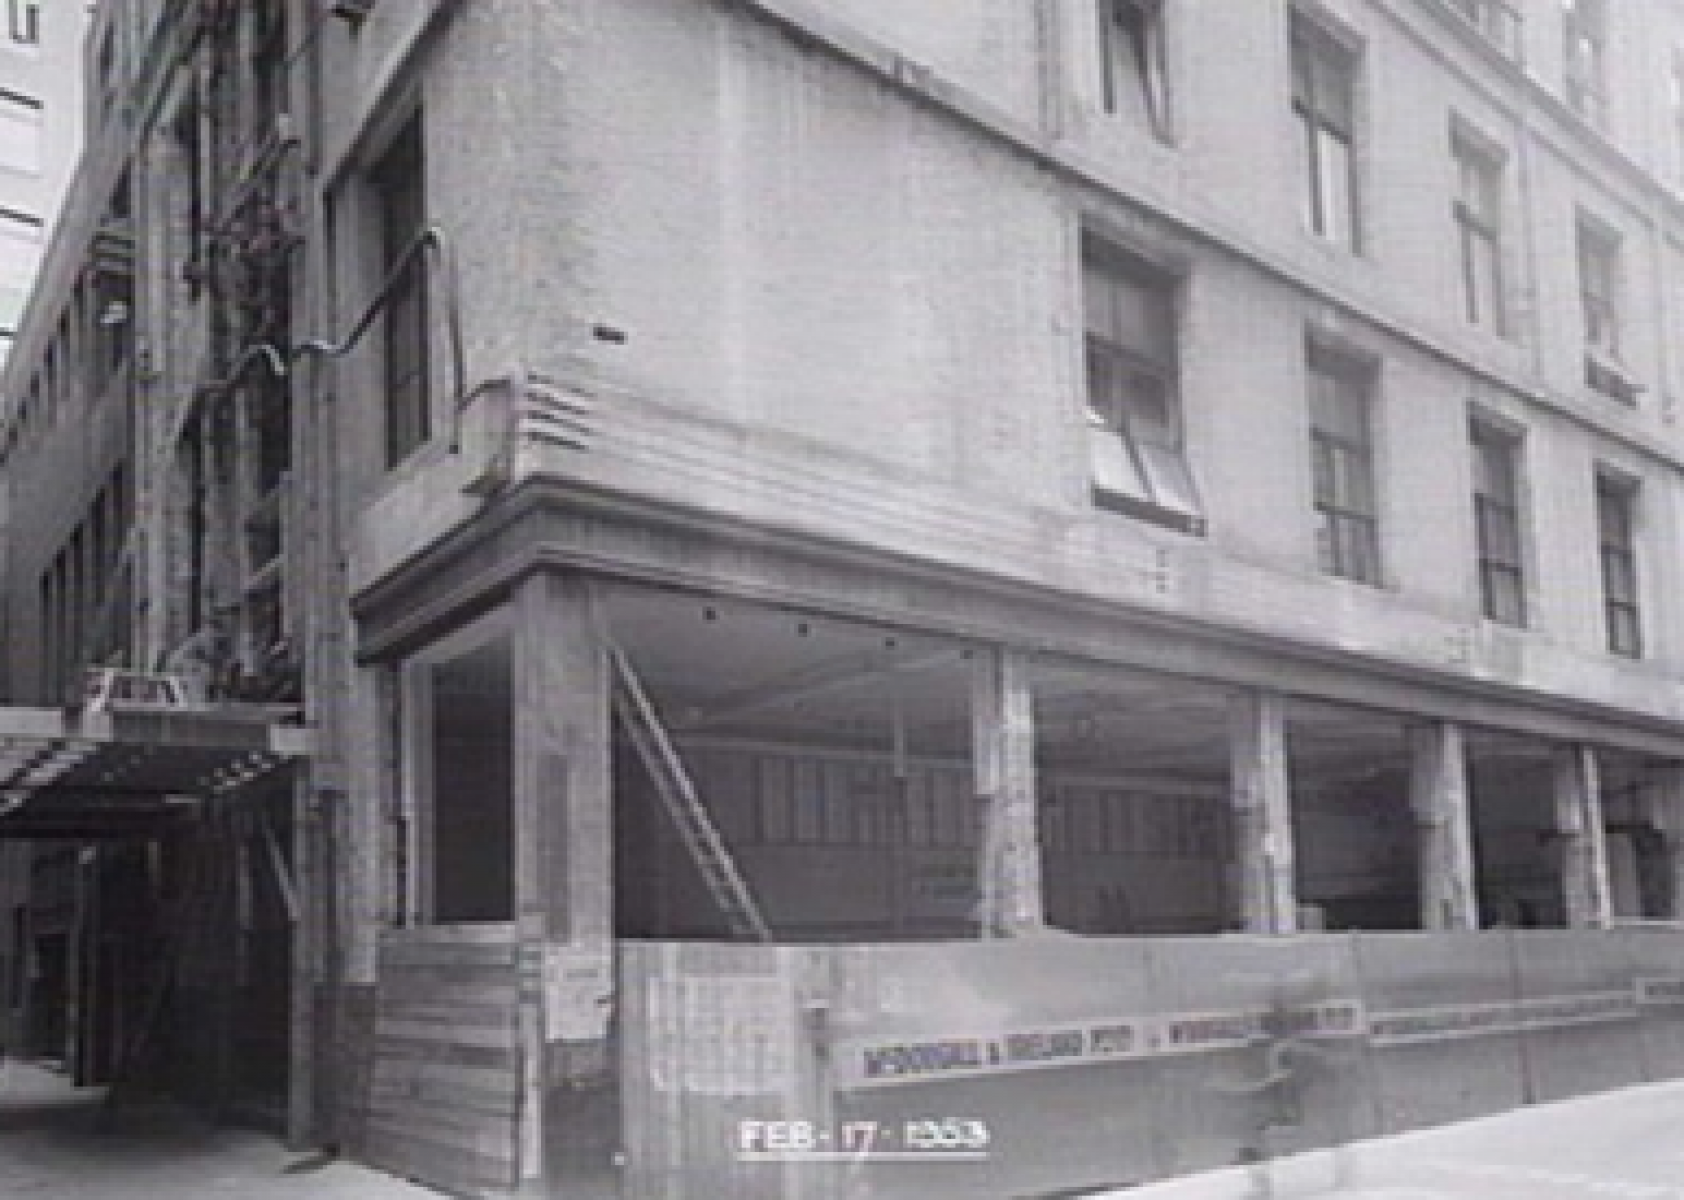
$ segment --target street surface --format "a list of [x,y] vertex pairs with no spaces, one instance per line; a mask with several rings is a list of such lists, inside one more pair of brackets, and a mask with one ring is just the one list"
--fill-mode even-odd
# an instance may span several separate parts
[[[1320,1197],[1329,1200],[1684,1200],[1684,1082],[1628,1089],[1347,1147],[1338,1155],[1324,1152],[1278,1161],[1256,1171],[1235,1168],[1108,1194],[1114,1200],[1254,1200],[1258,1197]],[[64,1077],[36,1065],[9,1061],[0,1066],[0,1199],[9,1200],[165,1200],[224,1196],[241,1200],[437,1200],[437,1193],[360,1166],[287,1152],[274,1138],[241,1130],[211,1128],[166,1107],[138,1105],[125,1109],[110,1132],[96,1129],[100,1090],[72,1088]]]
[[173,1109],[139,1103],[122,1111],[110,1132],[96,1129],[101,1089],[73,1089],[65,1077],[35,1065],[9,1060],[0,1063],[0,1197],[4,1200],[187,1200],[194,1197],[227,1197],[236,1200],[440,1200],[437,1193],[371,1170],[314,1156],[289,1153],[276,1139],[248,1131],[212,1128]]
[[1229,1169],[1109,1194],[1117,1200],[1245,1200],[1256,1197],[1321,1197],[1330,1200],[1684,1200],[1684,1082],[1639,1087],[1521,1110],[1440,1129],[1421,1131],[1348,1147],[1337,1156],[1324,1152],[1276,1162],[1257,1172]]

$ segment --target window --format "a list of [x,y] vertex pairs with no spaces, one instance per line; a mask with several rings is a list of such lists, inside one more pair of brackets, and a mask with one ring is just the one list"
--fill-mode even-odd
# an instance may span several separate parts
[[1374,369],[1365,362],[1312,347],[1308,357],[1310,433],[1318,563],[1326,574],[1371,584],[1381,582],[1377,502],[1370,414]]
[[1482,612],[1488,619],[1518,627],[1526,623],[1525,582],[1522,549],[1518,471],[1520,445],[1517,438],[1476,419],[1469,425],[1473,462],[1473,494]]
[[513,919],[514,699],[512,639],[506,613],[497,613],[455,633],[404,666],[405,763],[415,818],[411,834],[417,839],[408,859],[419,868],[414,916],[427,923],[492,922]]
[[1619,365],[1621,341],[1621,246],[1619,236],[1601,224],[1581,218],[1577,230],[1577,261],[1585,344],[1585,381],[1589,387],[1622,402],[1633,403],[1639,390]]
[[1112,114],[1127,114],[1159,140],[1167,141],[1171,135],[1165,58],[1162,0],[1098,0],[1104,110]]
[[1675,47],[1672,54],[1669,82],[1669,113],[1671,141],[1673,157],[1672,168],[1674,180],[1684,184],[1684,47]]
[[18,45],[36,46],[40,43],[40,0],[7,0],[8,14],[8,32],[11,42]]
[[373,185],[377,195],[382,280],[390,286],[384,317],[385,452],[387,468],[397,466],[432,435],[428,385],[426,265],[422,254],[414,252],[415,240],[424,228],[424,168],[422,130],[419,115],[410,119],[373,171]]
[[35,98],[0,88],[0,168],[36,175],[42,170],[43,116],[41,101]]
[[1520,13],[1514,5],[1503,0],[1449,0],[1451,7],[1499,49],[1511,57],[1517,55],[1520,47]]
[[1461,136],[1453,136],[1452,146],[1457,176],[1457,188],[1452,210],[1456,224],[1466,320],[1500,335],[1504,332],[1506,320],[1503,281],[1501,231],[1501,161],[1494,154]]
[[1605,64],[1607,31],[1605,0],[1563,0],[1566,99],[1570,107],[1583,118],[1599,127],[1606,122]]
[[1183,456],[1177,382],[1174,280],[1090,234],[1083,234],[1082,258],[1087,404],[1095,499],[1119,510],[1184,531],[1197,532],[1202,528],[1202,514],[1193,480]]
[[1300,14],[1294,12],[1291,23],[1291,49],[1294,113],[1300,128],[1304,155],[1307,221],[1313,233],[1353,250],[1360,246],[1355,153],[1355,55],[1344,44]]
[[1599,470],[1596,480],[1596,500],[1599,548],[1608,648],[1611,653],[1634,658],[1642,656],[1642,640],[1634,533],[1637,490],[1635,482]]

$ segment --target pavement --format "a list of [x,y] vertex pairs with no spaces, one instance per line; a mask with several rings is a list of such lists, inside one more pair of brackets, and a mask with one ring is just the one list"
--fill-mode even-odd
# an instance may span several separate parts
[[[1684,1081],[1629,1088],[1271,1162],[1258,1167],[1226,1169],[1106,1194],[1113,1200],[1461,1200],[1684,1200]],[[251,1131],[214,1127],[168,1104],[126,1104],[107,1129],[99,1122],[102,1089],[75,1089],[63,1075],[40,1065],[12,1060],[0,1063],[0,1200],[187,1200],[198,1196],[248,1200],[438,1200],[439,1193],[364,1167],[321,1156],[291,1154],[274,1138]]]
[[0,1197],[4,1200],[187,1200],[198,1196],[250,1200],[437,1200],[440,1194],[379,1172],[323,1156],[291,1154],[276,1139],[257,1132],[212,1126],[174,1106],[138,1100],[123,1107],[105,1129],[99,1119],[103,1088],[74,1088],[62,1074],[36,1064],[7,1059],[0,1063]]
[[1258,1167],[1220,1170],[1108,1194],[1116,1200],[1281,1200],[1300,1197],[1322,1200],[1684,1200],[1684,1081],[1635,1087],[1529,1108],[1448,1126],[1354,1144],[1335,1152],[1319,1152],[1283,1159]]

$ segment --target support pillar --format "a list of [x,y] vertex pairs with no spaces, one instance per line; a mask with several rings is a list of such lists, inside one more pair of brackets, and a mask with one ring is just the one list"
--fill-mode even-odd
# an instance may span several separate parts
[[608,1033],[614,997],[612,779],[608,658],[599,604],[589,580],[541,573],[522,583],[513,600],[515,621],[514,852],[516,928],[521,978],[520,1031],[527,1068],[519,1132],[520,1188],[526,1194],[606,1195],[618,1118]]
[[982,858],[979,867],[980,910],[979,925],[981,937],[1012,936],[1045,926],[1035,771],[1035,730],[1032,694],[1023,657],[1009,649],[991,648],[980,651],[973,670],[972,705],[975,788],[983,810]]
[[1651,769],[1648,819],[1661,836],[1664,848],[1666,878],[1663,889],[1664,908],[1656,915],[1675,921],[1684,921],[1684,763],[1672,762]]
[[1605,928],[1611,923],[1612,913],[1598,767],[1594,748],[1581,744],[1558,746],[1554,753],[1553,778],[1556,828],[1562,850],[1561,860],[1562,882],[1567,925],[1572,928]]
[[1257,933],[1292,933],[1298,929],[1294,845],[1284,709],[1280,697],[1261,692],[1234,693],[1229,702],[1231,803],[1234,819],[1238,875],[1239,923],[1245,931]]
[[1417,827],[1419,854],[1420,925],[1424,930],[1469,930],[1478,928],[1479,918],[1464,740],[1460,726],[1445,722],[1430,722],[1410,729],[1411,777],[1411,805]]

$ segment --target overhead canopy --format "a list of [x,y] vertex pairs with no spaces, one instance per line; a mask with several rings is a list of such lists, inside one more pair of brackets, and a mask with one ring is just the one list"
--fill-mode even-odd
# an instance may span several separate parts
[[309,753],[309,732],[300,726],[279,723],[269,711],[242,706],[181,709],[80,711],[0,706],[0,839],[51,839],[74,840],[147,836],[195,809],[196,802],[232,792]]

